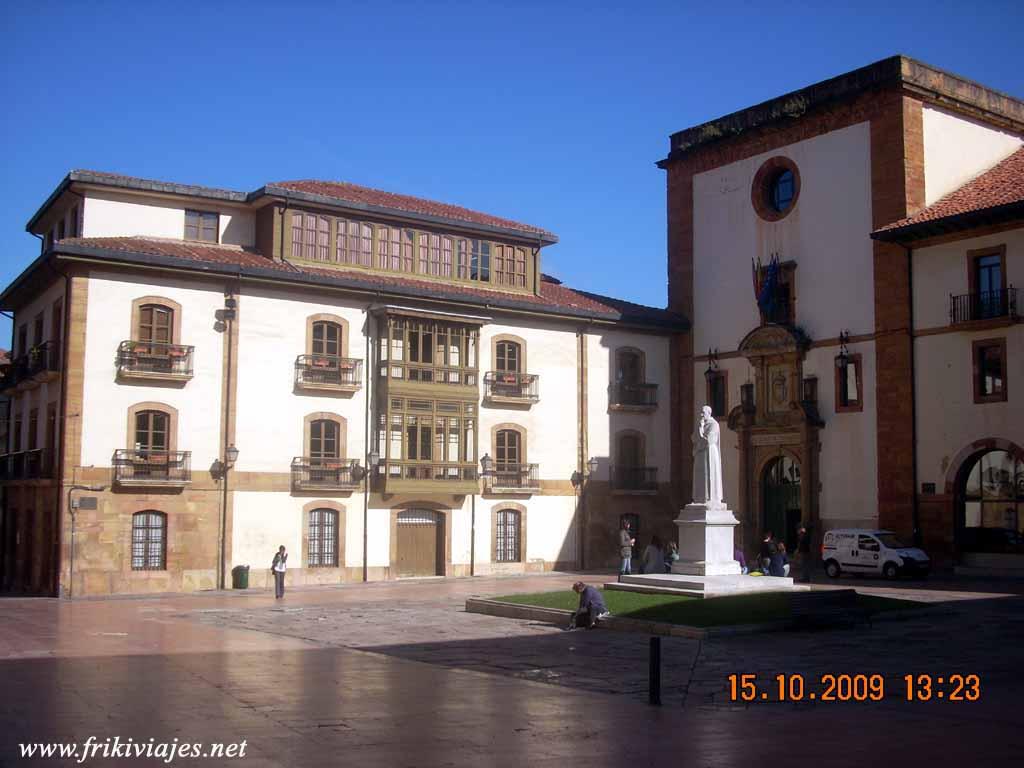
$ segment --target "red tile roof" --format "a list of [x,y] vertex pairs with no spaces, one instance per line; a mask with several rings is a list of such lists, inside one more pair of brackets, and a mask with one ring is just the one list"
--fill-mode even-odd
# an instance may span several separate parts
[[179,262],[191,262],[200,270],[204,265],[236,268],[243,272],[258,269],[279,273],[284,280],[292,277],[315,282],[319,278],[337,285],[393,292],[410,296],[458,299],[464,298],[478,305],[527,309],[540,312],[579,314],[604,319],[677,326],[686,324],[683,318],[669,311],[575,290],[564,285],[541,281],[541,295],[500,291],[481,286],[453,283],[440,283],[394,274],[344,267],[314,267],[273,260],[240,247],[147,237],[103,237],[99,238],[69,238],[60,241],[54,249],[72,252],[78,249],[169,258]]
[[943,198],[913,215],[880,228],[877,232],[890,232],[964,215],[1024,202],[1024,146],[997,165],[973,179]]
[[25,227],[30,231],[53,202],[74,182],[151,192],[166,193],[245,203],[253,201],[265,195],[308,195],[322,198],[340,205],[370,206],[384,210],[423,216],[480,227],[494,228],[541,239],[546,244],[557,242],[557,236],[541,228],[458,206],[406,195],[388,192],[345,182],[302,180],[273,182],[249,193],[212,187],[154,180],[114,173],[77,169],[71,171],[43,204]]
[[439,217],[476,224],[520,231],[550,239],[555,236],[546,230],[526,224],[457,206],[416,197],[379,190],[344,182],[309,180],[272,182],[266,186],[271,193],[274,187],[321,196],[344,202],[376,206],[393,210]]

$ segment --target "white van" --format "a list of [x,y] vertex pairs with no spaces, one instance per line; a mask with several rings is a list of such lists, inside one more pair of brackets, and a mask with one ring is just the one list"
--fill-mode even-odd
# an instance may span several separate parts
[[891,531],[862,529],[834,529],[825,533],[822,548],[822,558],[827,575],[837,579],[842,572],[882,575],[892,580],[901,574],[926,576],[930,569],[930,559],[922,549],[905,546]]

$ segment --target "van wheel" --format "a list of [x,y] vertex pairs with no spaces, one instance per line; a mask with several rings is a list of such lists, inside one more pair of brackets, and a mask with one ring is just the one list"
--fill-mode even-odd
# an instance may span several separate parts
[[897,578],[898,573],[898,569],[895,563],[890,562],[886,563],[883,569],[883,574],[885,578],[892,580]]
[[839,577],[841,572],[839,564],[834,560],[830,560],[825,563],[825,570],[828,577],[835,579]]

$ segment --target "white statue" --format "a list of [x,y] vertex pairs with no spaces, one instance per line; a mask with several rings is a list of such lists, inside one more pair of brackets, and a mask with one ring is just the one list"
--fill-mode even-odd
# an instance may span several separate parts
[[722,478],[719,423],[712,417],[712,409],[705,405],[702,409],[702,416],[697,425],[694,441],[694,476],[693,491],[695,503],[702,503],[711,508],[723,507]]

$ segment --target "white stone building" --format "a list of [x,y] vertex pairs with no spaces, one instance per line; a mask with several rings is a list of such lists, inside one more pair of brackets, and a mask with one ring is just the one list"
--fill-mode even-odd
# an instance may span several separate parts
[[250,584],[265,585],[271,556],[282,543],[290,552],[289,583],[301,584],[538,570],[614,564],[621,518],[629,515],[643,537],[672,535],[669,346],[686,321],[667,312],[574,291],[541,273],[541,249],[557,239],[541,229],[449,205],[338,183],[286,181],[247,194],[75,170],[60,184],[27,226],[43,238],[42,253],[3,294],[2,305],[15,313],[13,354],[2,390],[11,397],[11,439],[2,465],[6,489],[0,570],[5,590],[82,595],[207,589],[229,581],[234,566],[251,565]]

